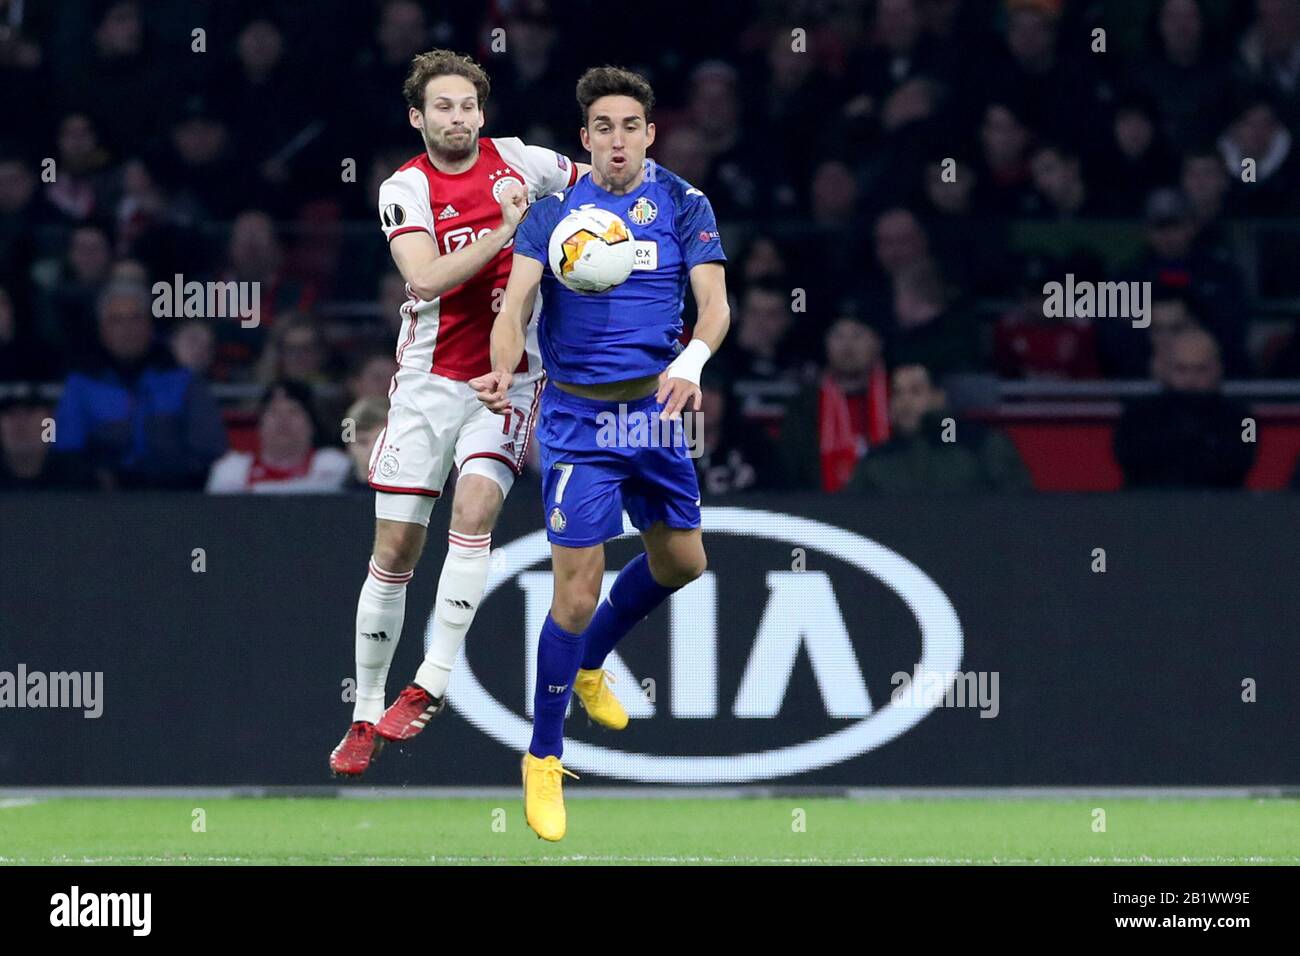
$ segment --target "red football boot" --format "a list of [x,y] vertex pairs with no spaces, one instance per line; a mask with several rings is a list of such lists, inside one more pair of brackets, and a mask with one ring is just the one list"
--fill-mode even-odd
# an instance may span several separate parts
[[421,732],[430,720],[442,712],[445,706],[445,698],[435,698],[417,684],[411,684],[402,691],[395,702],[387,709],[376,727],[377,736],[390,741],[400,741],[412,738]]
[[375,724],[365,721],[356,721],[351,726],[344,738],[331,754],[329,764],[334,775],[356,777],[361,775],[377,757],[385,742],[375,734]]

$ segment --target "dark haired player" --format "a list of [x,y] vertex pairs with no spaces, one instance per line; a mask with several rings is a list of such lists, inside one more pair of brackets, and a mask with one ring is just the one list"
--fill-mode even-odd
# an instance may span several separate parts
[[[538,333],[546,376],[537,433],[542,458],[544,506],[554,572],[554,598],[539,641],[532,741],[523,759],[525,809],[529,825],[544,839],[559,840],[567,830],[561,782],[568,772],[561,764],[564,714],[572,692],[595,721],[617,730],[627,725],[627,713],[606,685],[603,661],[616,642],[666,598],[705,571],[697,478],[684,438],[665,447],[610,447],[598,438],[601,412],[650,414],[678,420],[688,403],[699,409],[701,369],[723,340],[729,324],[723,252],[711,206],[701,191],[645,158],[655,134],[649,115],[654,96],[646,80],[626,70],[606,66],[588,71],[578,83],[577,98],[583,113],[582,144],[592,154],[592,173],[571,188],[536,202],[516,234],[514,262],[501,311],[492,332],[492,372],[470,382],[492,411],[513,414],[511,394],[539,287],[543,298]],[[589,203],[619,215],[631,230],[639,253],[629,280],[602,295],[580,295],[561,285],[546,266],[550,233],[569,211]],[[621,570],[606,601],[597,606],[605,563],[604,542],[622,533],[624,508],[641,534],[646,550]],[[683,296],[688,280],[698,306],[698,320],[691,343],[681,348]]]

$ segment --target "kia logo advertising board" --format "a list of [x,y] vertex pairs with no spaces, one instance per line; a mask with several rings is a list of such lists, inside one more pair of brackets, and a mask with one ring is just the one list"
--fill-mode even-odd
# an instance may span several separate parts
[[[920,568],[894,551],[859,534],[813,519],[736,507],[705,507],[701,512],[711,567],[701,578],[673,595],[666,609],[670,629],[666,643],[644,633],[654,616],[641,623],[606,661],[616,691],[633,721],[624,732],[582,733],[583,713],[575,705],[566,724],[565,766],[615,779],[658,784],[728,784],[778,779],[833,765],[880,747],[916,725],[943,700],[947,685],[939,681],[894,702],[887,691],[890,674],[901,671],[956,675],[963,659],[962,626],[948,597]],[[539,628],[551,602],[550,546],[542,529],[502,545],[495,555],[482,607],[449,686],[448,702],[476,728],[512,750],[525,751],[531,736],[531,707]],[[636,730],[668,720],[681,741],[713,743],[714,752],[695,752],[695,745],[651,748],[649,736]],[[810,720],[782,721],[792,708],[815,709],[825,731],[809,739],[788,740],[788,726],[809,727]],[[523,685],[488,688],[485,673],[502,673],[501,658],[518,660]],[[760,543],[769,549],[767,563],[728,564],[728,544],[755,555]],[[816,682],[794,702],[788,699],[800,661]],[[880,603],[900,602],[906,613],[882,617],[893,625],[872,627]],[[726,734],[736,721],[759,722],[762,733]],[[606,594],[620,566],[611,543],[604,588]],[[625,522],[625,537],[636,532]]]

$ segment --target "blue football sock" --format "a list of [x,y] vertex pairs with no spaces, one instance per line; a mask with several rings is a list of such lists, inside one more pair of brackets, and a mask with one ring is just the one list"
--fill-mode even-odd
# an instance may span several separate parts
[[538,650],[532,739],[528,750],[534,757],[561,756],[563,749],[563,728],[566,709],[572,693],[572,684],[578,670],[584,645],[582,635],[569,632],[559,627],[548,613],[542,627]]
[[607,656],[620,639],[678,588],[668,588],[656,582],[651,573],[646,553],[642,553],[626,565],[618,575],[606,600],[600,603],[583,635],[586,644],[582,659],[582,669],[596,669],[602,667]]

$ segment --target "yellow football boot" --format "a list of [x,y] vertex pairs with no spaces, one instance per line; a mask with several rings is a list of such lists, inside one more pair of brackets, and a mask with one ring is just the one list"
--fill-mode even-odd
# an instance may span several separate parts
[[562,780],[565,775],[579,780],[577,775],[564,768],[557,757],[551,756],[541,759],[526,752],[521,763],[523,782],[526,821],[539,837],[553,842],[558,841],[565,835],[567,822],[562,792]]
[[609,688],[609,684],[613,683],[613,675],[602,669],[585,670],[579,669],[573,685],[573,692],[592,720],[608,729],[621,730],[627,726],[629,719],[625,710],[617,698]]

